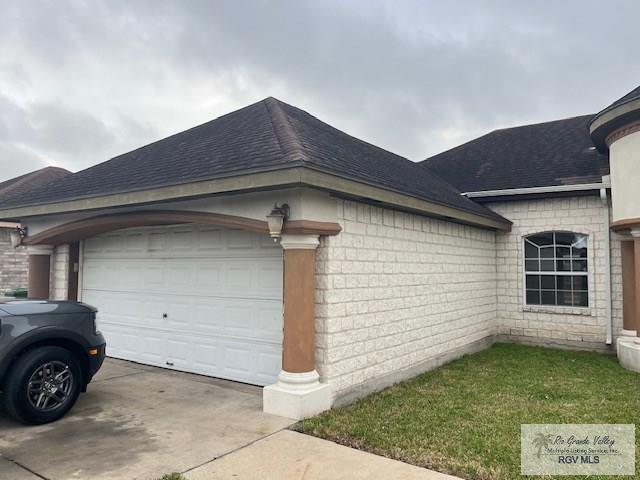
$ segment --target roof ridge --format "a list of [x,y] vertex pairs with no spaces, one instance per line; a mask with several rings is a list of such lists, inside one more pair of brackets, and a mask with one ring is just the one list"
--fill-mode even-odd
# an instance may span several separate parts
[[[532,127],[545,125],[548,124],[562,122],[590,117],[592,117],[596,114],[582,114],[578,115],[575,115],[559,118],[553,120],[537,121],[536,122],[496,128],[487,132],[486,135],[498,132],[508,131]],[[485,135],[480,135],[482,136],[476,138],[480,138]]]
[[293,125],[290,121],[288,116],[281,106],[280,101],[273,97],[269,97],[263,100],[268,112],[278,143],[283,154],[291,160],[309,161],[310,159]]
[[417,162],[419,164],[428,164],[428,162],[442,155],[464,147],[488,136],[502,132],[508,132],[528,128],[546,125],[548,124],[580,119],[594,116],[594,114],[582,114],[557,119],[531,123],[517,125],[509,127],[505,127],[495,128],[465,142],[454,146],[446,150],[437,153]]

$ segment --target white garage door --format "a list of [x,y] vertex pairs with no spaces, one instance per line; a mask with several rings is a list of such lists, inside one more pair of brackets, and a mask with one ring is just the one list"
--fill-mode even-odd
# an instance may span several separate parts
[[83,241],[81,300],[98,308],[98,325],[108,341],[108,356],[164,367],[261,385],[274,383],[281,368],[282,330],[282,251],[268,236],[208,226],[187,226],[151,227],[121,230]]

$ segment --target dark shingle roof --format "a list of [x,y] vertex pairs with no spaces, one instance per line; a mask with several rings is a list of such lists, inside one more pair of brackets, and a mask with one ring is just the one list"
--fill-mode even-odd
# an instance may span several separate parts
[[421,165],[434,172],[464,192],[579,184],[599,182],[602,176],[609,173],[608,155],[599,153],[595,148],[588,131],[588,125],[593,115],[586,115],[566,119],[493,131],[481,137],[427,159]]
[[614,108],[625,103],[629,102],[633,100],[640,99],[640,86],[639,86],[633,90],[614,102],[610,105],[601,111],[598,115],[603,112]]
[[72,173],[67,170],[57,167],[49,166],[5,181],[0,184],[0,203],[10,203],[12,198],[23,198],[33,191],[34,195],[38,195],[38,191],[46,188],[50,184]]
[[360,140],[330,126],[304,111],[273,98],[268,98],[201,125],[158,141],[66,177],[44,189],[0,204],[2,208],[55,202],[79,198],[134,191],[211,179],[238,174],[304,166],[340,176],[365,182],[470,212],[504,221],[500,216],[463,197],[451,185],[407,159]]

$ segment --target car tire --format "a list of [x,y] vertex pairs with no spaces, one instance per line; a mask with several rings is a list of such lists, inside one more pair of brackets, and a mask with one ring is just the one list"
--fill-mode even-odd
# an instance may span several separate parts
[[22,423],[32,425],[50,423],[63,417],[74,405],[79,395],[83,383],[82,370],[79,360],[73,353],[66,349],[54,346],[46,346],[31,350],[20,356],[12,366],[5,379],[3,394],[6,412],[12,417]]

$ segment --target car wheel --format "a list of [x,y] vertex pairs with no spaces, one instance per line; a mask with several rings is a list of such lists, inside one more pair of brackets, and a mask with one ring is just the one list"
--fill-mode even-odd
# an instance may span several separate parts
[[26,353],[18,358],[7,375],[4,387],[4,401],[7,412],[15,419],[26,424],[42,424],[56,421],[65,415],[74,405],[79,395],[82,384],[82,372],[80,364],[77,358],[72,352],[60,347],[49,346],[37,348]]

